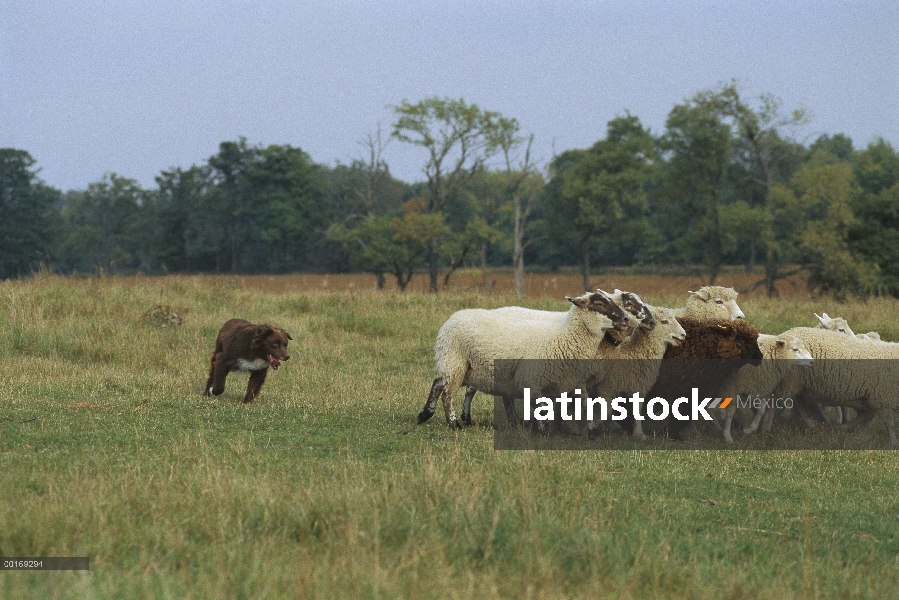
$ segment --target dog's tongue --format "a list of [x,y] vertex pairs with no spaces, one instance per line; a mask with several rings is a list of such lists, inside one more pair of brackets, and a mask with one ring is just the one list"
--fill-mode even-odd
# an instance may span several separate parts
[[279,360],[275,358],[271,355],[269,355],[267,360],[271,363],[270,364],[273,369],[277,370],[280,365],[281,364]]

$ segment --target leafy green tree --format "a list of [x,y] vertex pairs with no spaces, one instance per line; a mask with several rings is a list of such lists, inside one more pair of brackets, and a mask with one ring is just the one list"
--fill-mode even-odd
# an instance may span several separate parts
[[589,290],[592,259],[597,247],[614,247],[631,234],[628,223],[639,219],[646,210],[647,200],[645,186],[655,154],[655,140],[635,116],[629,115],[608,121],[606,138],[595,143],[589,150],[566,152],[553,162],[554,178],[558,179],[557,204],[551,208],[553,213],[550,228],[573,241],[581,265],[584,290]]
[[89,184],[87,190],[82,192],[70,192],[65,198],[63,213],[69,235],[66,246],[73,255],[69,257],[70,264],[78,268],[101,269],[108,272],[124,272],[152,269],[141,211],[146,194],[136,181],[109,172],[98,182]]
[[899,297],[899,155],[888,142],[881,139],[874,142],[854,157],[854,173],[860,189],[854,208],[858,224],[848,233],[851,248],[877,267],[879,276],[877,287],[880,292]]
[[[724,192],[729,201],[720,206],[722,221],[730,224],[724,228],[726,255],[734,256],[734,247],[745,243],[748,247],[748,264],[750,272],[754,271],[758,251],[765,255],[765,277],[746,290],[764,284],[769,298],[776,293],[775,281],[797,272],[785,270],[787,255],[781,240],[772,236],[772,225],[778,221],[777,209],[770,196],[772,185],[787,182],[798,167],[803,153],[800,145],[785,138],[783,133],[807,123],[808,118],[804,109],[796,109],[784,115],[781,99],[769,94],[759,96],[756,109],[752,107],[741,98],[735,83],[731,82],[717,90],[701,92],[694,97],[697,104],[708,108],[730,127],[733,141],[727,179],[730,189]],[[834,146],[845,147],[845,138],[834,137]]]
[[[350,165],[337,164],[334,168],[326,172],[329,184],[329,191],[334,207],[334,222],[351,228],[364,220],[371,220],[381,217],[391,217],[399,214],[404,198],[407,193],[407,185],[390,174],[389,167],[382,157],[383,151],[387,144],[382,138],[380,126],[375,133],[370,134],[360,143],[365,152],[363,157],[352,161]],[[379,268],[371,266],[362,269],[375,274],[377,290],[383,289],[387,267]],[[383,264],[379,261],[366,261],[368,265]],[[357,265],[358,257],[350,261]],[[335,240],[328,234],[328,239]]]
[[850,233],[858,222],[853,210],[854,200],[858,193],[851,165],[826,152],[815,154],[809,162],[798,170],[791,183],[795,197],[802,212],[802,226],[797,235],[798,242],[810,266],[809,286],[819,291],[841,295],[847,292],[867,294],[876,289],[878,277],[877,267],[854,251],[850,243]]
[[332,208],[324,191],[325,183],[321,168],[313,162],[306,152],[290,146],[272,145],[257,151],[257,155],[245,174],[247,188],[252,191],[252,213],[247,220],[251,223],[246,251],[254,260],[253,269],[281,272],[327,267],[328,261],[324,253],[325,230],[332,219]]
[[238,272],[249,266],[246,262],[247,256],[244,251],[249,239],[255,215],[252,191],[246,179],[251,165],[258,155],[259,148],[248,146],[246,138],[240,138],[237,142],[229,141],[221,143],[217,154],[209,158],[208,163],[212,170],[211,174],[213,186],[208,197],[210,207],[206,213],[210,219],[207,225],[211,234],[211,241],[215,250],[217,273],[227,270]]
[[341,244],[350,253],[355,268],[374,273],[390,273],[395,277],[399,290],[404,291],[414,274],[416,268],[421,265],[429,246],[433,241],[446,235],[448,231],[440,214],[424,214],[416,202],[409,202],[404,208],[403,215],[395,217],[377,216],[363,220],[350,229],[343,223],[333,223],[326,232],[329,238]]
[[666,132],[660,142],[666,158],[661,183],[661,200],[665,207],[660,213],[665,215],[663,225],[671,241],[671,253],[684,262],[701,262],[705,266],[710,284],[714,284],[725,260],[725,230],[723,226],[726,184],[725,179],[730,162],[733,139],[731,128],[723,122],[718,113],[700,95],[691,100],[674,107],[666,119]]
[[306,152],[288,145],[249,146],[242,137],[238,142],[223,142],[217,155],[210,158],[212,186],[205,198],[209,205],[204,212],[207,216],[208,238],[216,249],[216,270],[229,269],[234,272],[283,271],[328,268],[330,259],[325,248],[327,224],[333,219],[333,205],[325,192],[326,182],[321,167],[313,163]]
[[34,160],[28,152],[4,147],[0,152],[0,279],[26,274],[35,269],[42,263],[49,264],[59,251],[55,246],[60,224],[56,207],[61,197],[60,192],[47,186],[38,178]]
[[[460,100],[432,97],[412,104],[405,100],[393,109],[397,119],[393,125],[392,136],[400,141],[421,147],[427,152],[428,158],[424,168],[428,191],[426,206],[426,214],[442,214],[450,203],[469,182],[474,175],[484,168],[486,161],[496,150],[497,131],[504,127],[518,128],[515,119],[503,119],[498,113],[484,110]],[[428,246],[428,264],[431,292],[438,292],[439,256],[438,248],[440,240],[435,239]]]
[[737,260],[746,260],[749,273],[754,271],[759,255],[764,257],[765,276],[746,290],[764,285],[770,297],[776,292],[775,281],[796,272],[785,269],[791,257],[780,234],[781,207],[771,195],[774,185],[786,185],[800,164],[805,150],[786,136],[789,131],[806,123],[808,117],[802,108],[784,114],[781,100],[770,94],[761,95],[753,107],[742,98],[735,83],[731,82],[714,90],[701,91],[671,111],[662,145],[666,159],[659,182],[654,219],[669,241],[669,253],[683,262],[703,262],[710,282],[714,282],[723,264]]
[[813,155],[822,151],[825,151],[842,160],[852,162],[855,153],[852,139],[843,134],[829,135],[825,134],[818,137],[811,145],[808,150],[809,155]]
[[484,291],[489,293],[490,289],[487,272],[488,254],[491,246],[504,240],[504,233],[499,229],[502,209],[505,207],[508,188],[507,180],[504,173],[493,170],[486,170],[477,174],[471,181],[465,190],[472,213],[467,216],[465,230],[442,252],[451,256],[451,267],[461,265],[473,249],[477,249],[479,255]]
[[150,214],[149,220],[155,224],[155,236],[152,250],[157,269],[163,272],[194,272],[215,269],[215,236],[207,225],[211,217],[206,211],[211,184],[209,168],[194,166],[188,169],[175,168],[169,171],[163,171],[156,178],[158,189],[148,196],[148,201],[145,207]]

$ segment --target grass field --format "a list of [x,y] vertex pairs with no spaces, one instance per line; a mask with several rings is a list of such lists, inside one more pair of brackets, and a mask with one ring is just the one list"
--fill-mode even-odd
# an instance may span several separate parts
[[[561,295],[579,291],[577,277],[560,294],[546,275],[529,277],[531,296],[519,300],[500,290],[492,296],[459,290],[437,296],[370,291],[374,278],[328,276],[268,278],[198,277],[71,279],[48,277],[0,283],[0,556],[89,556],[90,572],[0,571],[0,598],[466,598],[655,597],[688,598],[890,598],[899,590],[899,454],[891,451],[494,451],[491,400],[476,398],[473,415],[477,426],[452,434],[437,417],[407,435],[434,378],[433,341],[440,324],[458,308],[515,304],[565,311]],[[241,405],[246,377],[231,375],[223,397],[201,398],[214,337],[224,320],[237,316],[284,327],[293,335],[292,360],[270,375],[258,402]],[[878,299],[844,305],[798,292],[770,301],[757,292],[739,302],[750,320],[767,333],[812,323],[812,311],[845,317],[858,331],[879,330],[886,340],[899,340],[899,301]],[[690,281],[609,276],[597,284],[631,289],[651,303],[682,305]],[[153,304],[166,304],[185,318],[181,328],[157,328],[138,319]]]

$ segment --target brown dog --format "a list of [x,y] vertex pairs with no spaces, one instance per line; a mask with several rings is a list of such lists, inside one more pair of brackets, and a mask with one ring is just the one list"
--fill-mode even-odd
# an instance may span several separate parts
[[251,372],[246,393],[243,402],[250,403],[259,396],[269,368],[277,369],[282,362],[290,359],[287,349],[288,341],[293,339],[285,330],[265,324],[253,324],[244,319],[231,319],[224,324],[217,337],[211,363],[209,375],[204,391],[204,396],[218,396],[224,392],[226,378],[229,372],[242,371]]

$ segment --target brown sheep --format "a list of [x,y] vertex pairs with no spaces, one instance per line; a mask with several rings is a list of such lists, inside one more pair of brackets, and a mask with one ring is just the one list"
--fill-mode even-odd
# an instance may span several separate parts
[[[689,397],[693,387],[697,387],[705,394],[714,393],[727,378],[748,361],[758,365],[763,356],[757,342],[759,333],[755,327],[743,319],[697,320],[679,316],[679,321],[686,332],[686,339],[683,345],[670,347],[666,350],[657,381],[647,395],[647,399],[658,396],[670,398],[685,396]],[[674,439],[681,439],[680,431],[691,425],[691,421],[675,421],[668,431]],[[626,431],[633,432],[634,420],[629,416],[619,424]],[[705,361],[700,365],[691,361],[697,359]]]

